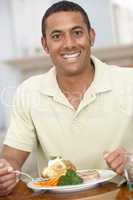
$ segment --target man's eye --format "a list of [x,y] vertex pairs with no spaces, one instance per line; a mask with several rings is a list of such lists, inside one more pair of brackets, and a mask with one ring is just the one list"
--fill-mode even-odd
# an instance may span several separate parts
[[60,34],[54,34],[56,35],[52,35],[52,39],[57,40],[58,40],[62,37],[61,36]]
[[83,32],[78,30],[76,32],[75,30],[73,34],[75,35],[73,36],[79,37],[83,35]]

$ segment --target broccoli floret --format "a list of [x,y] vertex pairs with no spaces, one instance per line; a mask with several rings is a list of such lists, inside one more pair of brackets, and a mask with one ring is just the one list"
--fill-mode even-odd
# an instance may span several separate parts
[[72,176],[77,176],[76,172],[72,170],[67,170],[65,176],[74,177]]
[[83,181],[83,179],[77,175],[75,171],[71,170],[67,170],[66,175],[60,177],[59,180],[58,185],[61,186],[70,185],[74,185],[81,184]]

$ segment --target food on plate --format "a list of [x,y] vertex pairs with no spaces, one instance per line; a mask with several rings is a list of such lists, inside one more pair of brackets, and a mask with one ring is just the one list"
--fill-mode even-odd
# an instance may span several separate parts
[[43,187],[44,186],[57,186],[58,184],[59,178],[57,177],[53,177],[55,178],[51,178],[47,180],[43,181],[38,181],[34,183],[34,185]]
[[67,170],[71,170],[76,171],[76,167],[68,160],[65,160],[61,158],[58,157],[54,159],[49,161],[48,164],[48,166],[47,167],[43,169],[42,173],[42,177],[44,178],[48,178],[59,177],[63,175],[65,175]]
[[98,179],[100,178],[100,174],[99,174],[98,170],[84,170],[82,171],[78,171],[77,174],[78,175],[85,181],[91,180]]
[[45,187],[46,186],[58,186],[75,185],[80,184],[86,181],[94,179],[99,179],[100,177],[99,172],[96,170],[84,170],[82,171],[78,170],[77,171],[75,166],[71,161],[62,159],[58,157],[48,162],[48,166],[43,169],[42,173],[42,177],[46,179],[47,180],[41,180],[34,183],[37,186]]
[[75,171],[71,170],[67,170],[66,174],[60,177],[58,183],[59,186],[71,185],[75,185],[83,183],[83,179],[78,175],[77,174]]
[[77,175],[75,171],[71,170],[67,170],[65,175],[63,175],[59,177],[54,177],[49,179],[45,181],[39,181],[34,183],[34,185],[43,187],[44,186],[60,186],[71,185],[75,185],[80,184],[84,181],[83,180],[80,176]]

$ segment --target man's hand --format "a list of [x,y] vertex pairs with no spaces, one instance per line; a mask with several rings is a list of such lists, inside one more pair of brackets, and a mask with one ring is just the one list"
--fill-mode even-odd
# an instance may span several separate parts
[[104,154],[104,158],[106,162],[109,167],[110,168],[116,172],[116,173],[120,175],[124,175],[124,153],[127,152],[124,148],[120,147],[121,148],[118,148],[115,150],[111,152],[107,152]]
[[8,162],[4,159],[0,159],[0,196],[5,196],[12,192],[13,188],[15,187],[19,180],[16,175],[17,174],[13,173],[13,169],[9,162]]

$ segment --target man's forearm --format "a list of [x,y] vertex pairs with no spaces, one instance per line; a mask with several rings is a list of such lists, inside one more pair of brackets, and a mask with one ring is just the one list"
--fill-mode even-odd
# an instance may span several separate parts
[[12,167],[16,170],[21,170],[21,168],[23,164],[27,158],[29,154],[29,152],[22,151],[11,147],[5,145],[2,152],[2,158],[3,158],[9,162]]
[[11,166],[14,170],[18,170],[21,171],[21,167],[22,167],[18,162],[17,160],[8,156],[4,155],[1,157],[6,160]]

